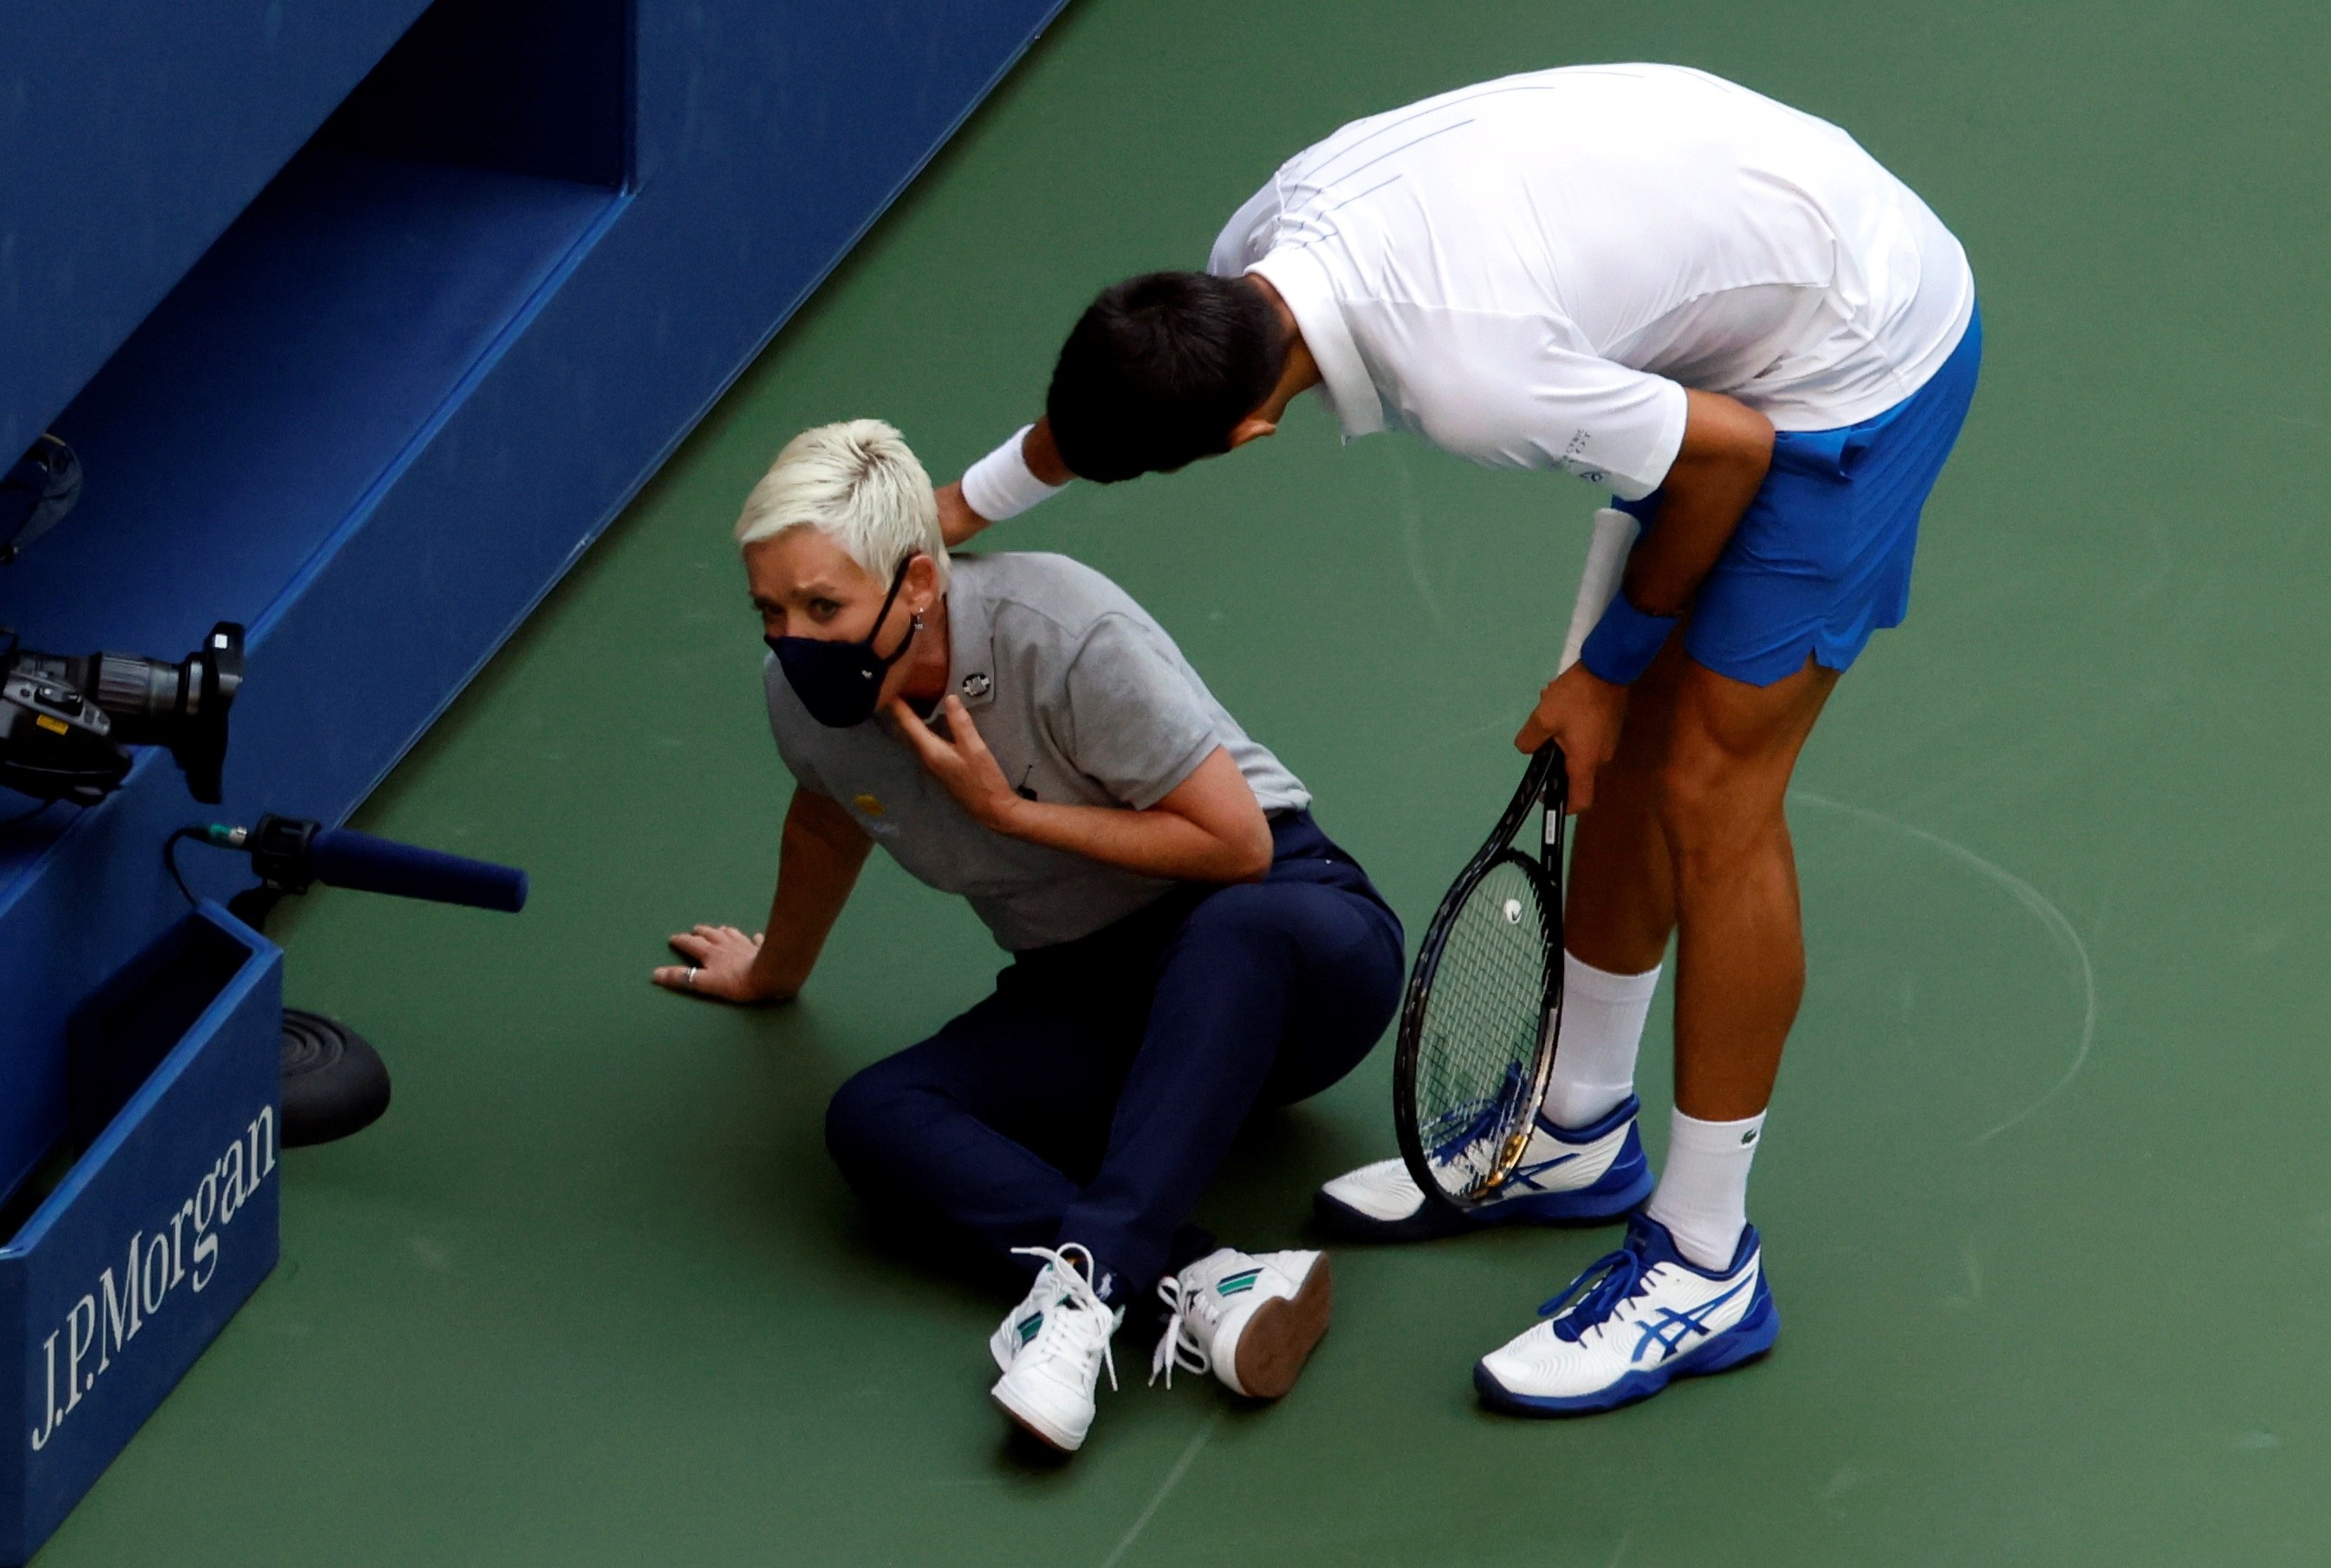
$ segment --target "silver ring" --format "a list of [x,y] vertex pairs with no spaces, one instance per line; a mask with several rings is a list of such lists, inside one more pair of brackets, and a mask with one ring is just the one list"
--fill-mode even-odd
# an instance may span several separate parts
[[695,988],[699,967],[691,965],[688,970],[686,975],[686,984],[690,989]]

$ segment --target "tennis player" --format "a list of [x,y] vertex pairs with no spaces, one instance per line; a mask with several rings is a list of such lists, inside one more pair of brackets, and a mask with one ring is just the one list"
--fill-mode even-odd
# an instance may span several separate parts
[[[1484,465],[1567,471],[1604,490],[1637,522],[1607,533],[1617,596],[1585,603],[1584,659],[1546,685],[1515,744],[1561,743],[1580,823],[1570,874],[1565,1012],[1553,1077],[1515,1195],[1462,1221],[1426,1202],[1396,1160],[1327,1183],[1318,1207],[1347,1234],[1411,1240],[1475,1223],[1630,1221],[1623,1246],[1565,1292],[1558,1312],[1478,1364],[1475,1383],[1492,1405],[1530,1414],[1603,1410],[1763,1353],[1779,1327],[1745,1194],[1767,1105],[1804,982],[1798,894],[1783,802],[1794,763],[1841,671],[1907,609],[1917,519],[1970,405],[1982,344],[1974,282],[1963,249],[1920,198],[1837,128],[1702,71],[1654,64],[1547,70],[1477,85],[1352,124],[1290,159],[1223,227],[1204,272],[1155,272],[1103,290],[1061,348],[1043,417],[939,495],[951,541],[1027,508],[1076,477],[1109,483],[1226,452],[1274,432],[1292,397],[1316,390],[1348,440],[1399,427]],[[1654,1187],[1637,1132],[1635,1055],[1670,933],[1678,936],[1676,1092],[1665,1172]]]
[[1306,787],[1224,711],[1158,623],[1099,573],[1051,554],[949,558],[927,474],[891,426],[863,420],[809,431],[790,442],[750,495],[736,527],[753,600],[772,650],[765,676],[771,729],[794,782],[766,934],[704,925],[670,938],[687,964],[655,970],[658,984],[737,1003],[783,1002],[800,991],[874,843],[926,884],[965,896],[1012,957],[992,994],[921,1043],[857,1073],[832,1100],[828,1147],[854,1190],[898,1229],[1026,1290],[993,1335],[996,1402],[1037,1438],[1065,1451],[1081,1446],[1095,1411],[1096,1383],[1129,1302],[1156,1291],[1168,1311],[1151,1371],[1210,1370],[1237,1393],[1272,1399],[1288,1391],[1328,1322],[1331,1282],[1322,1253],[1220,1249],[1188,1217],[1250,1112],[1317,1094],[1365,1058],[1389,1021],[1403,981],[1403,930],[1362,870],[1314,824]]

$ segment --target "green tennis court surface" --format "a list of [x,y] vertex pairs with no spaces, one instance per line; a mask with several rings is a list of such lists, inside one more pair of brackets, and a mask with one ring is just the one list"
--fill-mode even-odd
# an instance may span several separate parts
[[[288,926],[290,1000],[339,1014],[381,1044],[397,1077],[387,1120],[347,1144],[286,1156],[284,1265],[55,1538],[43,1564],[1496,1564],[2251,1563],[2321,1561],[2331,1529],[2331,1358],[2323,1352],[2331,1261],[2324,789],[2331,318],[2324,301],[2331,30],[2299,5],[1319,5],[1081,0],[370,806],[361,826],[531,869],[535,900],[519,920],[327,893]],[[800,1006],[745,1016],[652,990],[662,935],[697,920],[758,922],[786,786],[759,714],[759,644],[726,534],[742,494],[783,439],[806,423],[871,413],[896,421],[943,479],[1033,411],[1057,338],[1094,286],[1136,269],[1200,261],[1219,221],[1287,154],[1349,117],[1525,66],[1642,57],[1701,64],[1842,123],[1929,198],[1975,261],[1990,341],[1969,432],[1927,514],[1914,613],[1847,678],[1804,762],[1794,810],[1813,975],[1752,1193],[1786,1332],[1769,1362],[1610,1417],[1531,1425],[1479,1413],[1467,1373],[1616,1232],[1492,1235],[1429,1249],[1337,1254],[1337,1325],[1283,1407],[1244,1411],[1205,1379],[1146,1390],[1147,1345],[1127,1341],[1087,1451],[1063,1468],[1018,1459],[985,1396],[995,1303],[919,1273],[865,1235],[819,1141],[830,1088],[978,997],[1000,959],[969,914],[877,860]],[[1314,786],[1322,823],[1366,861],[1414,931],[1514,782],[1509,736],[1558,643],[1594,497],[1573,482],[1470,470],[1397,436],[1342,450],[1308,406],[1280,441],[1170,480],[1077,494],[997,533],[998,546],[1074,550],[1154,609],[1231,708]],[[1247,1140],[1205,1215],[1241,1246],[1293,1245],[1317,1180],[1390,1149],[1384,1050],[1350,1081]]]

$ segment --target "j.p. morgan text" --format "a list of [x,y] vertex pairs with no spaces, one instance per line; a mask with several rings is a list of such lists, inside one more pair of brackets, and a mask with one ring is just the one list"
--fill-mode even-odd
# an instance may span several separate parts
[[136,1231],[128,1239],[119,1278],[113,1266],[104,1268],[91,1288],[71,1306],[60,1327],[43,1341],[47,1392],[44,1423],[29,1434],[33,1450],[42,1450],[146,1325],[167,1308],[181,1284],[199,1294],[216,1273],[222,1234],[276,1167],[275,1111],[264,1106],[245,1130],[199,1179],[179,1208],[152,1231]]

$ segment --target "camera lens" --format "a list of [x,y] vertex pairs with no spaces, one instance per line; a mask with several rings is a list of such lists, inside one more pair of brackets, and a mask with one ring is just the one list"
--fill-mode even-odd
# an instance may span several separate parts
[[[90,805],[119,785],[131,763],[127,746],[166,746],[184,773],[191,794],[205,804],[220,803],[230,714],[244,672],[243,626],[224,621],[214,626],[200,646],[177,664],[116,652],[64,657],[21,650],[13,634],[0,630],[0,676],[8,677],[5,699],[0,699],[0,780],[42,799],[70,798]],[[84,700],[104,716],[100,722],[81,707]],[[18,729],[39,739],[18,739]]]
[[182,713],[189,683],[187,664],[175,665],[130,655],[102,653],[94,656],[85,693],[112,717],[114,738],[127,744],[142,745],[168,741]]
[[167,746],[186,775],[190,791],[197,801],[217,803],[228,735],[227,717],[243,673],[243,627],[223,622],[214,627],[203,644],[176,665],[132,655],[101,652],[76,661],[76,684],[111,717],[111,738],[123,744]]

